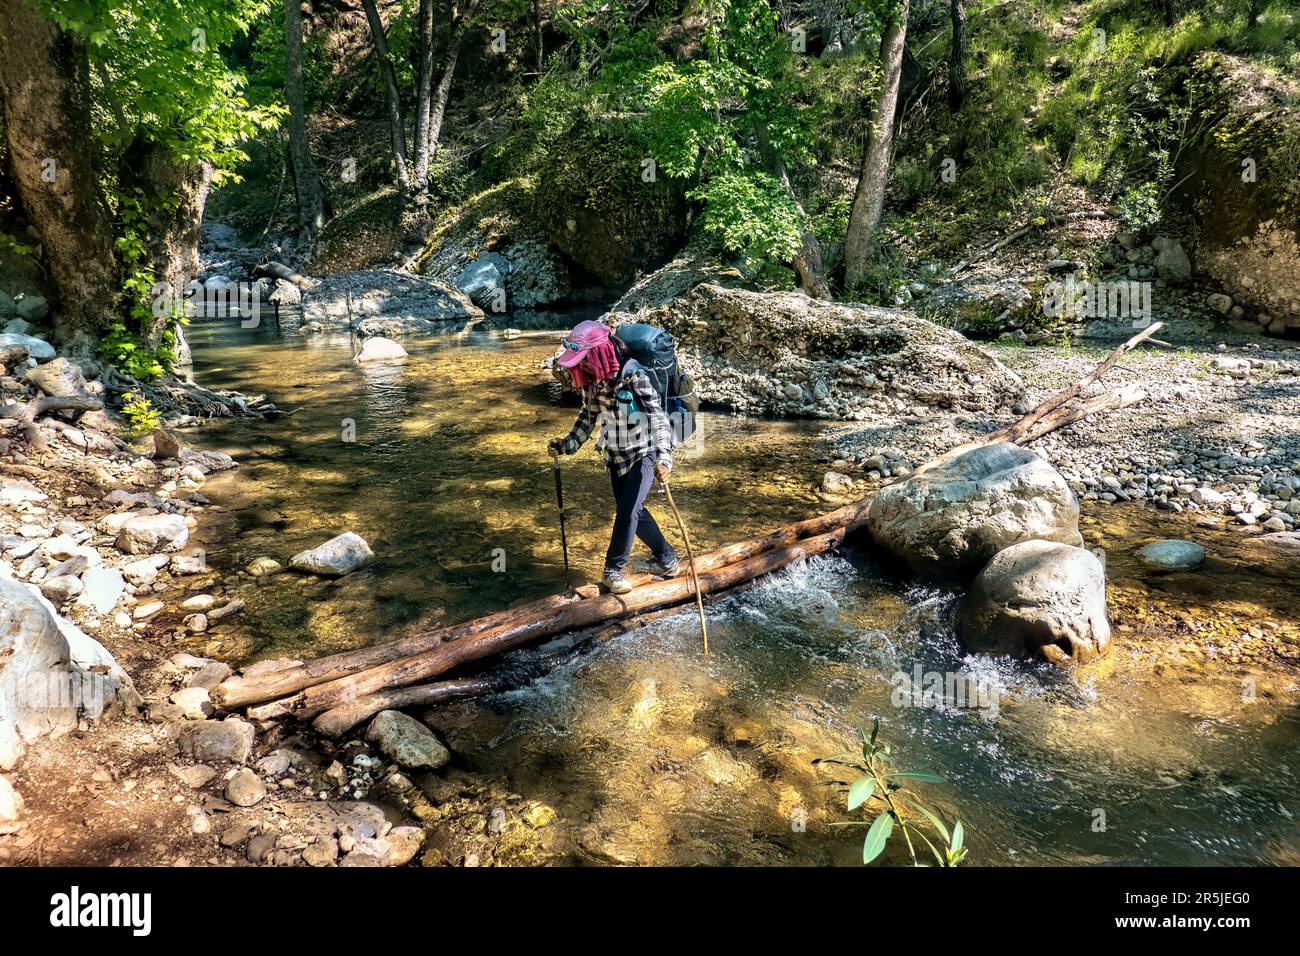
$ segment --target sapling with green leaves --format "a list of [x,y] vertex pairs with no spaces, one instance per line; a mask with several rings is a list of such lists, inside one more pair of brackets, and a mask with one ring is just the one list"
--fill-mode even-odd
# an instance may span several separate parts
[[814,764],[827,764],[857,771],[858,776],[850,780],[834,780],[827,783],[846,792],[847,808],[850,812],[861,811],[869,819],[840,822],[835,826],[864,826],[868,827],[863,846],[863,864],[870,864],[882,854],[895,832],[902,834],[913,866],[925,865],[917,854],[917,840],[922,841],[940,867],[955,867],[965,859],[964,826],[956,819],[951,828],[907,786],[912,783],[946,783],[942,776],[930,772],[892,769],[892,747],[878,740],[880,721],[875,719],[870,733],[859,725],[861,753],[842,753],[815,760]]

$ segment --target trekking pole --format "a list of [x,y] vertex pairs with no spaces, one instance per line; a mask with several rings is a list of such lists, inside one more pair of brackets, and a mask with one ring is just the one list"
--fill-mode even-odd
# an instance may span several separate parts
[[563,497],[560,459],[558,455],[553,455],[552,460],[558,509],[559,510],[560,530],[564,564],[565,574],[566,590],[571,590],[570,570],[567,547],[566,520]]
[[693,582],[695,590],[695,595],[701,630],[704,656],[708,657],[708,637],[701,592],[693,551],[689,536],[680,513],[673,498],[667,480],[661,478],[660,482],[685,544]]

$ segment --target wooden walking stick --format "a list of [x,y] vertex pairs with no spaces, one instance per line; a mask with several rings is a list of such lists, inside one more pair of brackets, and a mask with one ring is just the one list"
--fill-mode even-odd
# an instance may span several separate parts
[[689,536],[680,513],[673,498],[668,482],[665,477],[661,476],[660,482],[685,544],[692,577],[702,636],[704,656],[708,657],[708,636],[700,586],[692,547]]

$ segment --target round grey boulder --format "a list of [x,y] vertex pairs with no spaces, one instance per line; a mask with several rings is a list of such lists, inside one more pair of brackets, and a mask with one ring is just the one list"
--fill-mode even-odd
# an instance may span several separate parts
[[1084,549],[1054,542],[1036,540],[1018,543],[998,553],[981,572],[957,607],[956,626],[958,636],[970,650],[998,655],[1044,659],[1060,667],[1083,663],[1109,652],[1111,631],[1106,615],[1105,572],[1096,556]]
[[917,574],[931,579],[968,581],[1002,549],[1019,542],[1036,539],[1077,546],[1083,543],[1078,530],[1079,504],[1067,482],[1047,461],[1013,443],[1002,443],[971,450],[946,462],[920,470],[906,480],[883,488],[875,497],[868,512],[868,528],[878,546]]
[[1146,565],[1153,568],[1167,571],[1189,569],[1199,566],[1204,560],[1206,552],[1202,546],[1189,541],[1172,539],[1148,544],[1137,552],[1137,557]]

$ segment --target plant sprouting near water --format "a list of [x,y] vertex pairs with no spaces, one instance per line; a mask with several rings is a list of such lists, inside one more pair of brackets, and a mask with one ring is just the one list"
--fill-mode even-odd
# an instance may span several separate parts
[[847,793],[847,809],[852,812],[861,810],[868,819],[833,824],[839,826],[868,826],[863,845],[863,864],[869,864],[882,854],[896,829],[902,834],[913,866],[924,865],[918,857],[914,836],[924,843],[940,867],[955,867],[965,859],[964,830],[961,820],[955,820],[950,830],[939,815],[922,803],[908,785],[914,783],[945,783],[943,776],[928,772],[892,769],[892,751],[889,744],[878,741],[880,721],[875,719],[869,735],[864,727],[859,726],[861,754],[843,753],[815,760],[814,764],[829,764],[856,770],[860,775],[853,779],[828,781]]
[[139,436],[153,431],[161,425],[162,417],[159,411],[153,407],[148,398],[134,391],[125,392],[122,413],[128,418],[132,435]]

